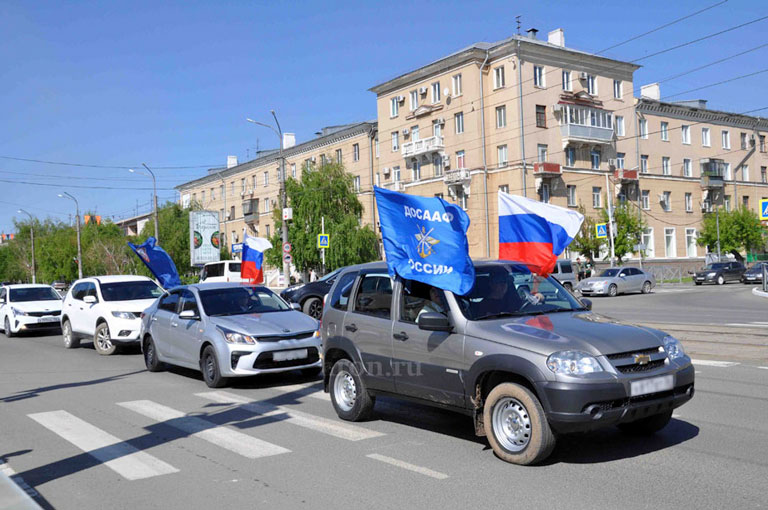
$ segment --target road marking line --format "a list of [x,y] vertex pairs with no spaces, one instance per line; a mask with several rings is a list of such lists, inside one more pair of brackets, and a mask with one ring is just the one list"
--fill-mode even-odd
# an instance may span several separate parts
[[727,323],[724,325],[729,326],[742,327],[763,328],[768,328],[768,324],[764,323],[752,322],[748,323]]
[[700,374],[703,372],[699,371],[695,371],[695,374]]
[[122,407],[133,411],[177,429],[243,456],[253,459],[291,452],[290,450],[237,431],[215,424],[207,420],[197,417],[189,416],[182,412],[166,406],[147,400],[139,400],[135,401],[118,403]]
[[138,480],[166,474],[175,473],[179,470],[155,457],[134,447],[118,438],[98,428],[63,410],[27,415],[32,419],[53,432],[76,446],[128,480]]
[[277,406],[262,402],[254,401],[232,393],[220,391],[199,393],[195,396],[221,403],[235,404],[248,411],[263,417],[282,415],[287,415],[286,422],[343,439],[354,441],[368,439],[385,435],[381,432],[373,431],[357,426],[316,416],[293,409],[287,406]]
[[374,453],[366,455],[366,457],[376,460],[398,467],[430,477],[441,480],[449,478],[447,474],[442,473],[423,467],[412,464],[389,457]]
[[757,368],[761,369],[768,370],[768,366],[758,366]]
[[278,391],[282,393],[290,393],[294,392],[301,393],[303,396],[307,396],[327,401],[330,401],[330,394],[323,391],[324,390],[313,387],[319,383],[310,383],[308,384],[299,384],[276,387],[268,388],[270,389]]
[[741,364],[737,362],[722,361],[706,360],[702,360],[692,359],[693,365],[709,366],[720,367],[730,367],[735,366]]

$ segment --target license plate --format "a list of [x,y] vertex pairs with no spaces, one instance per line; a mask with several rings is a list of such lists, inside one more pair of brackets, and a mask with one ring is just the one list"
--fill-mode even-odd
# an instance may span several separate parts
[[58,317],[52,316],[50,317],[46,317],[38,318],[37,321],[39,323],[45,323],[56,322],[59,320]]
[[633,381],[630,384],[630,397],[638,396],[671,390],[674,384],[674,375],[667,375],[658,377]]
[[308,356],[308,349],[298,349],[300,350],[279,351],[273,353],[273,361],[287,361],[305,358],[309,357]]

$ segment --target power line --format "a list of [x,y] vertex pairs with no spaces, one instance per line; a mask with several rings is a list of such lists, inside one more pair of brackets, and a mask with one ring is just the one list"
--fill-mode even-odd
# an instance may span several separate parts
[[[0,179],[0,182],[4,182],[14,184],[22,184],[35,186],[39,186],[63,188],[92,189],[115,190],[128,190],[153,191],[153,187],[144,187],[140,188],[132,187],[121,187],[99,186],[88,186],[68,184],[47,183],[43,183],[6,179]],[[169,191],[175,191],[174,188],[157,188],[158,190]]]
[[[126,166],[116,165],[106,165],[79,163],[53,161],[36,159],[6,156],[0,155],[0,159],[12,160],[37,163],[70,166],[106,169],[128,169],[140,167],[141,163]],[[166,169],[170,170],[177,169],[188,169],[211,168],[221,166],[220,164],[210,164],[208,165],[174,166],[152,166],[153,169]]]

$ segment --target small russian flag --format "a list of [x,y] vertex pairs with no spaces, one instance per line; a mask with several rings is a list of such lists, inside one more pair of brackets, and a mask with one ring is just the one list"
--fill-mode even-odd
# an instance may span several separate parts
[[272,247],[270,241],[264,238],[247,236],[249,235],[244,230],[241,269],[241,279],[246,282],[254,284],[263,283],[263,252]]

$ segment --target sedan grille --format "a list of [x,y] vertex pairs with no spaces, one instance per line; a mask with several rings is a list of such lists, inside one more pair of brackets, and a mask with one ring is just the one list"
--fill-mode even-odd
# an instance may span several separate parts
[[27,315],[35,317],[52,316],[60,316],[61,312],[61,311],[56,310],[58,311],[37,311],[27,312]]
[[303,340],[312,338],[315,332],[309,332],[296,335],[288,336],[257,336],[259,342],[277,342],[285,340]]

